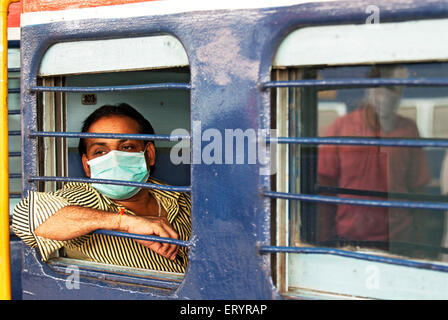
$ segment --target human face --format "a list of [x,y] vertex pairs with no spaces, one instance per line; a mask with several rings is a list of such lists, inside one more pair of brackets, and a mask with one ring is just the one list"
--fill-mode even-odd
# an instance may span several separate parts
[[[146,163],[148,168],[154,165],[155,161],[155,150],[154,145],[150,142],[145,145],[143,140],[115,139],[90,138],[85,139],[86,147],[86,154],[82,155],[82,161],[84,170],[87,176],[90,177],[90,168],[86,161],[88,161],[104,155],[113,150],[116,150],[128,152],[137,152],[146,151],[145,153]],[[92,133],[111,133],[134,134],[139,134],[139,124],[133,119],[127,116],[115,115],[111,115],[100,118],[90,126],[87,132]]]

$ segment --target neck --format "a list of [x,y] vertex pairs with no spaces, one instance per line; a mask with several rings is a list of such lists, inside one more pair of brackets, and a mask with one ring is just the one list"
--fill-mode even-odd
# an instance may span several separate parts
[[374,109],[368,103],[366,106],[366,118],[367,122],[371,129],[375,132],[379,131],[380,127],[380,125],[378,117]]
[[154,201],[156,201],[152,195],[145,189],[141,189],[137,194],[132,197],[128,199],[122,200],[114,200],[118,205],[123,206],[138,215],[153,215],[154,210],[153,205],[154,207]]
[[388,133],[392,131],[395,127],[396,119],[396,115],[390,115],[389,118],[383,119],[381,119],[373,108],[369,105],[367,105],[366,113],[367,121],[372,130],[376,132],[380,132]]

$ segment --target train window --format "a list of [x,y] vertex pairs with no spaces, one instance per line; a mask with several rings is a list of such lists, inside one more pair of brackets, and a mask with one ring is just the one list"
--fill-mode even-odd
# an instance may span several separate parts
[[[445,138],[443,126],[448,116],[442,102],[448,100],[447,88],[436,83],[425,85],[410,85],[409,79],[446,79],[448,75],[448,63],[427,61],[439,53],[431,52],[417,63],[411,58],[395,63],[393,55],[410,45],[405,39],[398,40],[400,28],[407,29],[405,24],[386,24],[375,31],[361,27],[319,27],[296,31],[295,35],[285,39],[277,53],[271,77],[273,99],[271,105],[271,126],[279,137],[286,137],[288,142],[277,145],[278,169],[272,181],[272,188],[279,196],[271,202],[275,230],[274,237],[276,245],[307,249],[277,254],[274,258],[274,277],[280,292],[286,295],[322,293],[327,295],[370,297],[387,297],[393,285],[389,288],[385,279],[381,279],[381,292],[373,290],[379,285],[379,274],[394,283],[393,277],[402,277],[403,285],[397,289],[403,297],[412,297],[410,280],[418,276],[409,268],[401,269],[378,263],[363,261],[362,254],[405,261],[433,262],[444,267],[448,246],[445,240],[447,231],[445,211],[424,205],[430,203],[445,207],[447,202],[441,188],[441,168],[446,149],[444,144],[437,144],[437,138]],[[387,42],[394,40],[400,43],[386,49],[382,40],[377,51],[369,46],[372,57],[363,56],[361,48],[351,48],[353,52],[342,54],[346,48],[338,42],[350,41],[366,34],[373,35],[368,41],[375,47],[374,39],[382,34]],[[444,295],[442,285],[439,290],[422,292],[421,297]],[[354,260],[345,260],[339,256],[348,252],[363,253]],[[426,280],[437,283],[437,275],[428,271]],[[328,40],[318,51],[316,39]],[[386,36],[382,33],[393,26],[398,28]],[[333,270],[326,266],[329,260]],[[344,36],[336,37],[343,30]]]
[[433,124],[434,136],[440,138],[447,138],[448,136],[448,129],[445,122],[443,121],[447,118],[448,114],[448,106],[440,105],[436,105],[433,110]]
[[323,102],[320,106],[318,117],[318,132],[321,136],[331,124],[339,117],[346,113],[346,108],[345,104],[333,103],[327,103]]
[[399,107],[397,110],[397,114],[410,119],[414,121],[415,123],[417,120],[417,107],[413,106],[399,106]]
[[[190,72],[184,49],[174,37],[167,36],[72,42],[55,44],[47,52],[42,60],[37,83],[39,87],[84,88],[99,88],[106,89],[93,92],[86,92],[82,90],[61,91],[44,90],[38,94],[37,124],[40,132],[61,132],[80,133],[83,122],[92,112],[104,105],[115,105],[125,103],[133,107],[151,122],[156,134],[169,137],[175,128],[190,131],[190,95],[188,90],[119,90],[115,88],[137,87],[141,85],[162,84],[190,84]],[[85,250],[63,247],[47,262],[56,271],[67,270],[67,265],[76,265],[90,276],[97,274],[102,278],[107,271],[109,280],[155,286],[162,283],[161,290],[170,289],[173,284],[178,284],[183,277],[182,271],[165,272],[152,270],[151,267],[134,267],[125,253],[119,260],[130,263],[108,265],[98,262]],[[81,158],[78,152],[78,138],[42,136],[38,138],[38,175],[48,177],[87,178],[83,170]],[[190,186],[190,170],[188,165],[184,164],[177,165],[170,161],[170,149],[176,142],[169,139],[155,140],[156,162],[151,171],[151,177],[171,186]],[[67,181],[50,181],[38,181],[38,191],[53,191],[62,187]],[[120,237],[113,244],[124,243]],[[142,260],[149,259],[145,252]],[[78,59],[82,59],[83,63],[79,63]]]

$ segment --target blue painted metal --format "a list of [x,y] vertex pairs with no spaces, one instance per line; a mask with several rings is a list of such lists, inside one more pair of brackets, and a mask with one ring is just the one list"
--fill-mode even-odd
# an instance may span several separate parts
[[11,73],[20,72],[20,68],[8,68],[8,73]]
[[310,202],[315,202],[331,204],[343,204],[363,206],[394,208],[422,209],[435,210],[448,210],[448,203],[427,202],[411,201],[376,200],[340,197],[328,196],[305,194],[299,194],[279,192],[269,191],[264,191],[263,195],[270,198],[274,198],[305,201]]
[[20,110],[8,110],[8,115],[20,115]]
[[335,187],[331,186],[324,186],[318,185],[317,188],[316,193],[320,194],[322,193],[343,194],[347,194],[361,196],[365,196],[385,198],[406,200],[421,201],[426,201],[431,202],[433,201],[444,202],[448,201],[447,196],[443,195],[423,194],[414,194],[404,193],[390,192],[376,191],[356,189],[344,188]]
[[104,230],[100,229],[93,232],[93,233],[98,234],[113,236],[129,238],[137,240],[155,241],[156,242],[166,243],[173,244],[184,247],[190,247],[191,243],[187,241],[180,240],[155,236],[144,235],[128,233],[108,230]]
[[21,157],[21,152],[9,152],[9,157]]
[[98,179],[82,178],[73,178],[53,176],[30,176],[26,179],[31,182],[36,181],[49,181],[70,182],[93,183],[108,184],[134,186],[142,188],[154,189],[161,190],[177,192],[191,192],[191,187],[187,186],[176,186],[164,185],[145,183],[133,182],[121,180]]
[[10,234],[10,250],[11,272],[11,300],[22,300],[22,284],[21,286],[22,279],[21,275],[22,267],[22,248],[23,244],[22,241],[13,234]]
[[[65,21],[49,24],[22,27],[22,124],[23,171],[29,177],[37,177],[37,139],[28,139],[37,130],[37,95],[30,93],[31,88],[37,87],[38,68],[45,52],[51,45],[63,41],[82,41],[93,39],[148,36],[162,34],[172,34],[181,41],[189,57],[191,77],[191,122],[200,121],[203,129],[213,128],[223,133],[227,129],[270,128],[270,90],[259,91],[259,83],[269,83],[273,58],[279,44],[289,32],[305,26],[343,24],[364,24],[366,17],[365,9],[372,1],[337,1],[339,2],[310,3],[282,8],[216,11],[102,20]],[[192,231],[189,268],[182,283],[166,296],[150,286],[140,290],[124,281],[117,283],[83,278],[79,290],[65,290],[66,275],[58,273],[41,261],[37,250],[25,247],[22,278],[24,298],[93,299],[100,297],[106,299],[281,299],[271,279],[271,263],[269,255],[260,255],[258,244],[270,244],[270,200],[259,193],[271,186],[271,177],[259,175],[261,165],[228,165],[193,163],[191,167]],[[381,22],[448,17],[448,4],[444,1],[399,1],[380,0],[375,2],[381,8]],[[194,158],[202,148],[201,136],[192,138]],[[36,183],[24,178],[24,195],[29,190],[36,190]]]
[[8,40],[8,48],[20,48],[20,40]]
[[29,90],[32,92],[60,92],[83,93],[115,92],[141,91],[156,90],[190,90],[192,85],[185,83],[160,83],[158,84],[145,84],[137,85],[115,86],[93,87],[59,87],[37,86],[31,86]]
[[266,137],[266,143],[293,144],[314,145],[318,144],[335,145],[349,145],[372,146],[406,147],[421,147],[448,148],[448,139],[416,139],[382,138],[381,139],[375,138],[342,137]]
[[20,88],[12,88],[8,89],[8,94],[13,94],[20,93]]
[[393,258],[382,256],[354,252],[345,250],[329,248],[305,247],[295,247],[273,246],[260,246],[260,253],[286,253],[309,254],[326,254],[339,256],[370,261],[404,266],[414,268],[425,269],[442,272],[448,272],[448,266],[439,264],[430,263],[408,260]]
[[443,87],[448,86],[448,78],[418,78],[396,79],[372,78],[368,79],[362,78],[348,78],[346,79],[309,80],[281,81],[270,81],[261,84],[260,88],[263,90],[270,88],[276,88],[297,87],[301,88],[312,87],[318,89],[341,89],[356,88],[379,87],[385,86],[432,87]]
[[[77,266],[79,271],[80,277],[86,277],[99,279],[103,282],[108,281],[111,283],[119,282],[142,286],[144,288],[148,286],[151,287],[155,287],[160,289],[158,293],[167,296],[180,284],[181,279],[172,279],[176,277],[164,274],[163,275],[155,273],[155,274],[151,276],[146,274],[142,274],[138,271],[133,273],[132,275],[113,272],[113,268],[106,269],[102,268],[94,269],[92,265],[83,265]],[[73,263],[68,259],[59,259],[48,262],[51,269],[62,274],[67,273],[67,269],[73,268]]]
[[70,132],[51,132],[37,131],[35,132],[29,132],[27,136],[31,138],[38,137],[46,137],[69,138],[94,138],[117,139],[144,140],[169,141],[176,141],[184,139],[190,139],[190,136],[186,135],[173,135],[141,134],[122,134],[100,133],[92,133]]
[[21,135],[21,131],[13,130],[15,131],[8,131],[8,135],[11,136],[19,136]]

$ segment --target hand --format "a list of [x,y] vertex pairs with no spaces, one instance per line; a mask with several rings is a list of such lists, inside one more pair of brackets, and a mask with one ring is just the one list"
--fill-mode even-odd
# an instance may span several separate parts
[[[172,227],[166,218],[164,217],[137,216],[123,215],[123,219],[122,226],[125,232],[146,235],[158,236],[167,238],[178,239],[179,237],[176,231]],[[177,254],[178,246],[173,244],[163,243],[151,241],[140,240],[136,240],[137,242],[159,254],[169,259],[174,260]]]

